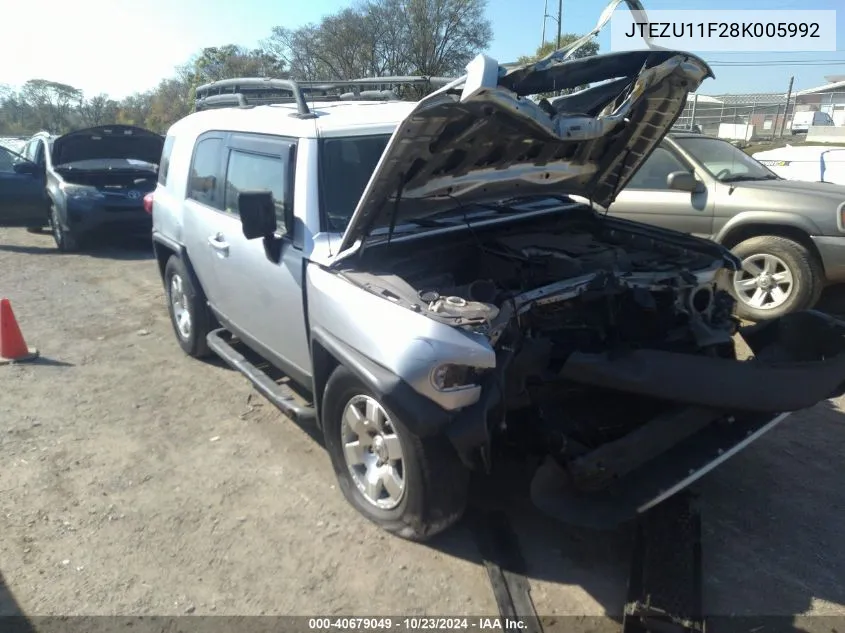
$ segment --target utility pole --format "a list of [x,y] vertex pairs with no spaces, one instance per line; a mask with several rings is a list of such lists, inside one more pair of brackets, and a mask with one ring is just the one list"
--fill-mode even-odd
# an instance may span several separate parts
[[[789,107],[790,102],[793,88],[794,76],[791,76],[789,83],[787,97],[784,112],[783,122],[781,126],[780,137],[783,137],[784,132],[788,115]],[[793,109],[793,119],[794,117],[794,107]]]
[[546,24],[548,17],[548,0],[545,0],[544,7],[543,25],[541,42],[541,46],[545,45],[546,41]]
[[559,50],[561,46],[562,17],[562,0],[559,0],[558,5],[558,15],[557,20],[558,24],[557,33],[557,39],[556,50]]

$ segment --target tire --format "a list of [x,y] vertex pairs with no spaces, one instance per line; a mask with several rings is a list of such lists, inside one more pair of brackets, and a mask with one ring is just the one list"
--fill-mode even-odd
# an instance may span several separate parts
[[778,318],[788,313],[811,308],[817,303],[825,284],[822,267],[813,253],[803,245],[787,238],[776,236],[756,236],[740,243],[731,250],[743,261],[743,270],[732,275],[728,285],[729,290],[737,301],[736,310],[737,315],[748,320],[757,321]]
[[[340,366],[330,376],[324,392],[322,416],[325,442],[340,488],[348,502],[368,519],[387,531],[411,541],[423,541],[448,528],[460,519],[465,509],[469,482],[469,471],[460,461],[454,449],[444,436],[416,437],[399,418],[388,411],[362,382],[345,367]],[[361,413],[369,402],[378,406],[385,419],[381,426],[383,433],[376,432],[375,436],[389,439],[379,447],[372,439],[373,450],[360,452],[373,463],[379,453],[390,458],[391,447],[400,446],[401,462],[390,460],[383,467],[392,468],[402,476],[402,492],[385,501],[380,507],[368,498],[359,486],[363,477],[354,475],[352,470],[361,471],[365,466],[350,467],[344,447],[355,435],[352,426],[343,420],[348,406],[352,405]],[[382,494],[390,495],[389,488],[385,486]]]
[[50,212],[50,225],[52,234],[57,247],[60,252],[67,253],[79,251],[82,243],[79,237],[73,234],[68,230],[63,227],[58,211],[55,205],[51,205]]
[[177,255],[171,255],[166,264],[164,274],[165,291],[170,319],[179,345],[186,354],[195,358],[204,358],[210,355],[206,337],[210,330],[212,321],[203,290],[195,286],[183,261]]

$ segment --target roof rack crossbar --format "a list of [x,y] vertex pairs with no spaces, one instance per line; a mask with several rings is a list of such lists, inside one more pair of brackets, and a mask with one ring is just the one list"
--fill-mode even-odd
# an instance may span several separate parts
[[238,105],[242,106],[248,103],[244,92],[255,91],[277,91],[290,93],[297,106],[297,114],[302,117],[312,116],[304,97],[296,82],[290,80],[263,78],[235,78],[222,80],[200,86],[196,89],[197,103],[197,111],[207,106],[215,107],[216,103],[207,103],[213,95],[238,95]]
[[[246,107],[262,104],[296,103],[297,113],[293,115],[302,118],[314,118],[305,98],[315,102],[330,101],[367,100],[388,101],[400,99],[393,89],[396,85],[411,86],[423,85],[444,86],[455,79],[442,77],[406,76],[389,76],[327,81],[297,81],[289,79],[257,78],[251,77],[224,79],[199,86],[196,90],[196,110],[225,107]],[[338,93],[342,88],[351,89],[351,92]],[[365,87],[373,89],[360,90]]]

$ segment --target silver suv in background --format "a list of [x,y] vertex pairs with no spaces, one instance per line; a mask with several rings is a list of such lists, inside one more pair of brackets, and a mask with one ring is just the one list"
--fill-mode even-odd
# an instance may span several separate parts
[[[153,206],[154,246],[177,341],[190,356],[219,355],[295,421],[320,428],[343,495],[365,517],[405,538],[424,539],[454,524],[465,508],[469,471],[493,468],[503,450],[538,464],[529,492],[538,508],[565,521],[596,526],[625,521],[679,491],[780,423],[787,414],[842,392],[845,374],[844,324],[820,313],[796,313],[755,328],[738,330],[731,297],[716,286],[721,270],[736,271],[740,262],[724,247],[694,236],[603,215],[568,196],[583,196],[606,208],[659,144],[693,91],[711,73],[704,61],[687,53],[652,49],[570,60],[564,49],[536,64],[506,68],[481,55],[468,66],[467,73],[415,104],[390,100],[387,93],[358,92],[367,79],[323,90],[291,81],[232,80],[199,88],[198,111],[175,124],[167,134]],[[527,97],[584,84],[595,86],[551,103]],[[740,362],[733,346],[739,333],[757,356]],[[257,99],[276,104],[250,107]]]
[[736,300],[738,315],[755,321],[775,318],[794,311],[814,307],[825,285],[845,282],[845,185],[785,180],[726,140],[689,133],[672,133],[665,138],[608,208],[611,215],[647,223],[712,239],[732,250],[742,262],[741,269],[725,280]]

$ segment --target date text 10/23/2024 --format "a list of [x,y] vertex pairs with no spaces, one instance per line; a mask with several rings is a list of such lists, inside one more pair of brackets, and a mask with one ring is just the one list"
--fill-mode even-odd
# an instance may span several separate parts
[[430,631],[438,633],[449,631],[518,631],[531,629],[529,618],[477,617],[436,617],[417,616],[413,617],[383,617],[373,618],[351,617],[320,617],[308,619],[308,629],[312,631],[328,631],[353,630],[374,632],[383,631]]

